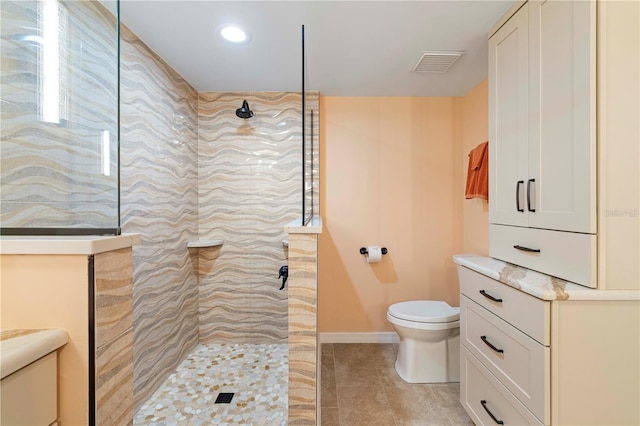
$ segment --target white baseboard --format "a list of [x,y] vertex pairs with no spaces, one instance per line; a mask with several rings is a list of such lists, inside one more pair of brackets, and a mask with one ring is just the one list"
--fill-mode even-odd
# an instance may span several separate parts
[[399,338],[397,332],[340,332],[334,333],[328,332],[326,333],[320,333],[320,343],[399,343]]

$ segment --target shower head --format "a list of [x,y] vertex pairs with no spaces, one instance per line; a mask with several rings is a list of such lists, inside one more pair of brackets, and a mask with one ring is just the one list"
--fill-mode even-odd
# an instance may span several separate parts
[[250,109],[247,101],[245,99],[242,104],[241,108],[237,109],[236,112],[237,117],[244,119],[247,119],[253,117],[253,113]]

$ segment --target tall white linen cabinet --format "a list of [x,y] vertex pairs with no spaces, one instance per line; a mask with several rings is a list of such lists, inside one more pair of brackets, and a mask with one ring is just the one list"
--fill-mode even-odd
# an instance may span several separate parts
[[[510,423],[533,424],[636,424],[640,423],[640,132],[640,1],[531,0],[517,3],[489,32],[489,256],[510,263],[492,277],[478,269],[459,267],[468,284],[461,285],[461,402],[477,424]],[[506,273],[527,274],[526,269],[545,274],[553,285],[568,286],[562,296],[545,298],[507,283]],[[518,356],[505,356],[507,348]],[[492,405],[488,395],[498,401]]]

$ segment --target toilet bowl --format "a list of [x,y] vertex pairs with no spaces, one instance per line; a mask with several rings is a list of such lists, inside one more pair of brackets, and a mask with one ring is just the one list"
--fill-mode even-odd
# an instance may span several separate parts
[[453,307],[442,301],[419,300],[397,303],[390,306],[387,313],[387,319],[391,324],[400,337],[400,342],[395,367],[397,372],[402,379],[410,383],[426,383],[459,382],[459,359],[459,307]]

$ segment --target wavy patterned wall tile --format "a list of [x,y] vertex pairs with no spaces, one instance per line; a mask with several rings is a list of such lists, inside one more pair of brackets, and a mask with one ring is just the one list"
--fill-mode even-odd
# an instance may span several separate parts
[[317,343],[317,261],[318,248],[316,234],[289,234],[289,252],[292,291],[290,291],[288,304],[289,318],[288,330],[289,334],[289,366],[288,425],[316,425]]
[[137,232],[142,234],[142,245],[134,247],[134,367],[134,401],[136,410],[157,388],[193,348],[198,342],[198,303],[197,256],[187,250],[187,243],[198,238],[198,181],[197,94],[187,83],[130,31],[123,25],[121,51],[121,121],[122,219],[124,232]]
[[[0,158],[2,202],[0,219],[3,227],[117,227],[117,221],[117,90],[117,39],[115,19],[100,3],[68,1],[53,3],[57,8],[56,15],[45,13],[44,2],[3,0],[0,5],[1,98]],[[102,165],[102,140],[104,131],[108,131],[110,146],[110,176],[103,175]],[[51,40],[37,41],[48,37],[43,27],[51,22],[52,16],[58,20],[56,43]],[[57,46],[59,64],[47,65],[43,60],[51,46]],[[45,122],[44,110],[51,106],[57,107],[56,122]],[[43,75],[59,84],[58,91],[49,92],[43,82]]]
[[[287,342],[287,290],[280,291],[281,280],[277,279],[279,267],[287,263],[286,250],[281,241],[287,236],[283,226],[301,215],[301,164],[302,122],[301,97],[299,93],[269,92],[199,93],[199,230],[201,239],[222,238],[225,242],[213,259],[203,251],[201,255],[199,318],[200,316],[200,341],[208,342]],[[251,119],[243,120],[236,117],[235,112],[246,98],[255,115]]]
[[132,308],[132,248],[127,248],[94,255],[95,291],[95,318],[96,376],[96,423],[100,425],[124,425],[131,424],[133,419],[133,336],[132,325],[133,321]]
[[133,365],[132,361],[133,343],[133,333],[131,329],[112,341],[96,349],[96,425],[132,425],[134,413],[133,404]]
[[98,254],[94,256],[95,290],[95,343],[96,349],[110,342],[131,328],[133,324],[132,281],[132,248],[127,248]]

